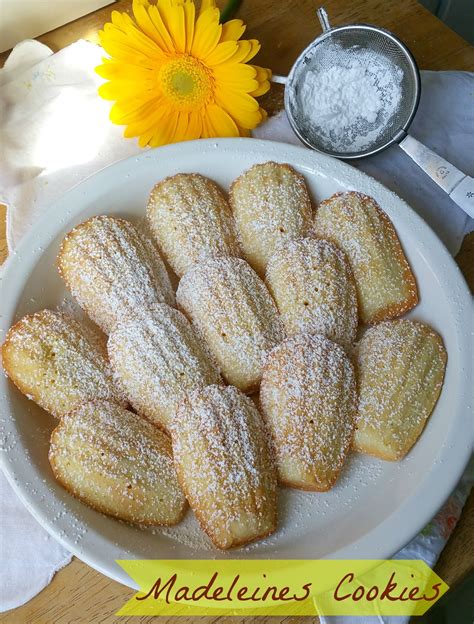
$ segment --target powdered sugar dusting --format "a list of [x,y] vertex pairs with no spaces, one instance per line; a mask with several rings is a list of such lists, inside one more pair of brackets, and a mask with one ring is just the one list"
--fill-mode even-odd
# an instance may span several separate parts
[[321,334],[347,348],[354,341],[358,325],[357,300],[354,280],[349,263],[344,253],[334,243],[322,239],[306,238],[298,238],[283,244],[271,257],[267,268],[265,281],[276,302],[284,324],[288,333],[308,332]]
[[273,531],[276,525],[276,474],[262,418],[250,399],[234,388],[213,385],[201,390],[192,391],[179,407],[171,426],[174,456],[179,477],[191,506],[195,511],[205,531],[219,547],[226,548],[263,536]]
[[245,391],[256,390],[261,377],[262,367],[267,354],[285,336],[276,306],[263,282],[245,261],[240,259],[223,257],[207,260],[193,266],[180,281],[177,293],[177,302],[193,323],[215,357],[225,380]]
[[356,283],[360,319],[366,323],[371,323],[397,316],[415,306],[418,300],[416,283],[393,226],[387,216],[380,208],[374,199],[358,192],[351,191],[336,194],[320,203],[316,214],[314,231],[316,235],[333,241],[345,252],[349,260]]
[[[362,454],[352,453],[348,457],[337,481],[330,492],[317,494],[285,487],[279,488],[278,501],[278,526],[275,532],[264,538],[239,548],[237,552],[245,554],[257,552],[269,557],[274,556],[275,549],[286,548],[290,559],[296,540],[313,539],[313,528],[315,524],[322,525],[329,532],[335,519],[333,507],[342,505],[349,516],[364,500],[367,505],[371,496],[380,493],[380,481],[390,479],[386,472],[396,466]],[[191,550],[195,556],[203,556],[211,558],[216,555],[216,550],[211,541],[202,530],[193,512],[189,511],[182,522],[178,526],[152,529],[154,534],[166,536],[175,543],[175,548],[179,550],[181,545]],[[229,558],[235,557],[235,550],[230,550],[228,554]],[[336,519],[340,521],[340,512]]]
[[270,429],[277,455],[279,471],[281,480],[297,487],[320,490],[329,489],[334,483],[347,455],[353,434],[356,400],[355,378],[352,365],[341,347],[322,336],[309,334],[297,334],[274,349],[268,359],[261,384],[260,399],[264,415]]
[[325,54],[333,54],[333,63],[313,63],[305,74],[298,96],[300,106],[307,122],[318,141],[328,150],[341,153],[357,152],[370,148],[383,134],[398,110],[402,99],[402,90],[403,70],[382,54],[357,46],[346,48],[334,43],[328,43],[325,47]]
[[111,362],[118,379],[133,407],[140,413],[166,429],[179,401],[190,389],[222,381],[219,373],[200,342],[188,320],[181,312],[164,304],[156,304],[148,316],[119,324],[109,337],[108,350]]
[[123,319],[132,318],[157,302],[163,302],[174,305],[174,296],[166,269],[153,243],[142,234],[128,221],[108,216],[99,216],[92,218],[73,229],[64,239],[58,258],[59,269],[71,292],[83,309],[106,333],[110,333],[116,323]]
[[[346,365],[347,359],[331,358],[324,349],[316,349],[313,357],[301,358],[300,369],[285,371],[289,380],[288,385],[275,378],[275,406],[285,406],[285,416],[301,408],[290,424],[303,432],[300,438],[291,430],[282,447],[289,457],[288,466],[295,470],[286,480],[297,486],[322,490],[333,486],[331,499],[323,493],[314,495],[283,488],[281,496],[279,529],[270,536],[259,539],[274,529],[267,497],[245,500],[245,493],[262,493],[262,484],[265,479],[260,462],[262,451],[258,444],[265,436],[265,428],[257,435],[252,454],[252,445],[255,423],[249,424],[248,405],[226,404],[219,396],[226,392],[236,392],[240,402],[246,399],[234,389],[211,385],[216,395],[206,408],[199,407],[197,399],[204,390],[192,394],[188,400],[184,397],[195,381],[198,386],[219,382],[219,376],[206,355],[202,358],[195,352],[213,346],[206,334],[206,324],[195,323],[198,339],[188,322],[180,313],[157,301],[156,293],[147,299],[149,290],[147,284],[143,298],[139,293],[134,304],[123,310],[118,323],[114,320],[112,335],[120,337],[116,355],[117,366],[129,383],[129,398],[134,391],[134,407],[140,412],[138,401],[143,400],[145,407],[169,409],[170,418],[174,418],[176,404],[181,398],[193,414],[196,409],[203,424],[201,433],[191,417],[189,429],[190,444],[182,450],[190,481],[195,489],[194,507],[202,526],[211,534],[216,545],[224,549],[259,537],[258,545],[245,546],[244,551],[258,549],[271,554],[275,545],[290,548],[306,531],[312,532],[311,517],[327,518],[326,526],[330,526],[332,516],[331,501],[335,500],[349,512],[361,494],[368,501],[372,485],[384,471],[377,462],[354,455],[348,458],[344,435],[350,441],[347,414],[350,410],[346,398],[355,396]],[[197,221],[176,220],[175,226],[186,234],[182,247],[174,241],[177,255],[191,264],[196,263],[189,272],[209,263],[215,267],[230,266],[219,277],[224,285],[220,292],[211,276],[201,277],[211,301],[216,300],[215,290],[222,293],[217,304],[232,333],[237,327],[239,337],[234,346],[236,356],[241,358],[238,368],[247,362],[259,361],[259,368],[265,365],[270,368],[281,345],[272,350],[285,337],[277,311],[262,282],[254,288],[255,273],[249,281],[240,275],[242,265],[249,268],[243,260],[223,257],[232,251],[205,246],[218,231],[205,222],[199,231],[200,221],[206,218],[205,211]],[[302,325],[300,315],[294,314],[295,332],[311,332],[318,331],[341,333],[341,344],[350,345],[355,314],[341,321],[341,310],[354,295],[347,292],[349,286],[338,282],[344,262],[344,253],[328,240],[304,239],[290,240],[295,236],[272,220],[271,227],[278,227],[279,237],[274,246],[277,272],[282,272],[281,285],[282,300],[287,298],[290,290],[301,282],[301,297],[310,294],[309,286],[314,288],[320,298],[304,308],[313,308],[314,328],[309,316]],[[216,552],[212,542],[202,531],[194,514],[190,511],[180,526],[152,530],[175,541],[176,552],[186,552],[179,544],[195,551]],[[277,215],[280,201],[287,205],[291,198],[287,184],[279,194],[274,188],[268,194],[261,173],[255,172],[255,205],[269,201],[269,208]],[[267,187],[271,187],[278,169],[283,176],[298,178],[302,202],[307,195],[303,179],[288,166],[266,163],[262,168],[268,165]],[[362,265],[367,255],[363,238],[372,225],[369,219],[354,236],[354,256]],[[132,499],[128,486],[137,487],[139,482],[129,482],[121,489],[107,488],[101,496],[107,503],[109,495],[123,496],[122,506],[126,508]],[[326,271],[334,269],[334,274],[321,274],[314,283],[310,278],[315,265],[310,260],[315,260]],[[253,217],[257,226],[254,231],[256,237],[265,238],[265,218],[258,227],[259,220],[254,209]],[[306,345],[324,338],[307,333],[293,338]],[[190,298],[199,310],[202,294],[194,292],[194,283],[189,286]],[[259,342],[263,334],[266,341],[255,357],[250,351],[253,341]],[[371,198],[355,193],[348,193],[349,201],[374,202]],[[207,361],[214,377],[207,381],[201,367],[203,358]],[[217,325],[203,304],[201,315],[214,329]],[[115,466],[111,464],[101,473],[107,479],[116,474]],[[159,256],[148,240],[144,244],[150,252],[149,260]],[[112,442],[114,460],[122,461],[114,447],[122,449],[122,443]],[[343,217],[353,227],[354,216],[348,208]],[[192,191],[185,199],[191,212],[195,195]],[[201,248],[204,254],[195,261],[190,257]],[[255,383],[244,388],[250,392],[258,388],[258,376]],[[165,427],[164,421],[148,413],[149,418]],[[329,298],[325,290],[329,285],[337,287]],[[165,206],[173,212],[178,204],[171,201]],[[117,279],[109,261],[107,268],[112,279]],[[200,464],[207,456],[208,466],[201,471]],[[82,487],[88,485],[86,477],[80,475]],[[185,428],[184,421],[176,419],[177,426]],[[122,306],[119,296],[113,307]],[[312,247],[318,247],[318,253],[312,254]],[[383,247],[383,236],[376,242]],[[212,210],[211,205],[204,202],[207,210]],[[94,444],[100,448],[101,439]],[[310,272],[303,280],[304,271]],[[229,217],[228,206],[224,213]],[[234,417],[239,408],[241,414]],[[132,414],[138,423],[140,418]]]
[[446,353],[441,339],[431,328],[421,323],[407,320],[401,320],[382,323],[368,330],[357,346],[356,352],[359,388],[359,404],[355,442],[358,449],[389,459],[399,459],[405,455],[417,439],[438,398],[442,386],[446,361]]
[[119,406],[103,401],[92,401],[66,415],[51,436],[50,459],[54,473],[65,486],[86,503],[103,512],[137,524],[172,524],[180,520],[185,508],[185,499],[179,487],[174,470],[170,439],[151,424]]
[[230,193],[230,200],[238,231],[239,237],[247,262],[263,277],[269,259],[279,245],[292,238],[304,235],[311,228],[312,208],[308,192],[303,177],[287,164],[268,162],[255,165],[236,179],[232,185]]
[[177,275],[182,276],[191,265],[208,257],[226,255],[239,256],[241,252],[237,240],[231,211],[223,194],[213,181],[198,174],[178,174],[160,182],[153,188],[148,202],[147,219],[154,236],[167,260]]
[[85,330],[71,317],[63,313],[48,310],[44,310],[23,318],[9,330],[3,350],[3,361],[5,369],[14,383],[29,397],[54,415],[59,417],[89,399],[98,398],[109,399],[124,404],[126,400],[115,384],[101,337],[89,330]]

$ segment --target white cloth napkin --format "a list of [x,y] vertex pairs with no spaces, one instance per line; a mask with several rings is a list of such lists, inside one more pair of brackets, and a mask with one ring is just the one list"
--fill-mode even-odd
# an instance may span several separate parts
[[[45,46],[35,41],[25,41],[15,46],[0,74],[0,144],[2,148],[0,155],[0,201],[8,205],[7,220],[7,239],[9,250],[13,250],[25,232],[31,227],[35,220],[56,198],[88,176],[113,162],[138,153],[140,149],[135,141],[123,139],[123,128],[112,124],[108,118],[110,103],[98,98],[97,89],[103,80],[93,71],[104,55],[100,47],[84,41],[79,41],[55,54]],[[25,60],[30,56],[30,64]]]
[[12,489],[0,470],[0,548],[2,564],[0,568],[0,611],[12,609],[26,603],[50,583],[56,571],[71,561],[71,554],[67,551],[39,525],[33,516],[29,514]]
[[[10,252],[14,250],[22,236],[41,214],[65,191],[99,169],[140,151],[135,141],[122,139],[122,129],[108,122],[109,105],[97,96],[98,77],[93,70],[102,58],[102,50],[93,44],[79,41],[55,54],[37,41],[26,41],[16,46],[0,73],[0,202],[7,204],[7,239]],[[0,544],[5,565],[0,567],[0,611],[16,607],[27,601],[49,583],[55,572],[70,560],[70,554],[52,539],[28,513],[0,473]],[[412,128],[413,134],[470,175],[474,175],[474,74],[458,72],[422,72],[423,92],[420,109]],[[474,223],[421,172],[396,146],[386,152],[356,164],[394,190],[419,211],[453,253],[457,251],[465,232],[474,229]],[[396,556],[404,558],[423,558],[430,566],[435,562],[459,517],[473,480],[472,470],[467,472],[462,483],[430,525]],[[281,113],[254,132],[257,137],[299,143]],[[371,620],[356,618],[359,623]]]

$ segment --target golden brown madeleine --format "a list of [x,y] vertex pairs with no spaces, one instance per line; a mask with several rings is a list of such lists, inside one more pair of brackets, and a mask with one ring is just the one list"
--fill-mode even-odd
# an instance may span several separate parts
[[320,204],[315,217],[315,235],[332,240],[345,252],[351,264],[357,288],[360,318],[365,323],[373,323],[396,317],[414,307],[418,302],[418,293],[415,279],[401,246],[395,230],[388,216],[383,212],[374,199],[361,193],[351,191],[334,195]]
[[108,338],[108,350],[111,363],[118,380],[131,404],[136,411],[164,429],[168,429],[168,424],[176,409],[177,404],[190,389],[221,382],[220,375],[190,323],[182,313],[164,304],[157,304],[149,317],[138,318],[118,325]]
[[188,270],[191,265],[208,257],[224,255],[237,256],[241,255],[236,236],[234,222],[230,208],[222,192],[212,180],[198,174],[181,173],[163,180],[153,188],[148,202],[147,217],[151,230],[164,256],[176,274],[180,277]]
[[134,317],[157,302],[162,302],[174,305],[174,295],[167,271],[153,243],[132,224],[126,220],[107,216],[96,216],[75,227],[63,240],[58,257],[58,266],[60,274],[73,295],[92,320],[98,324],[107,335],[119,321]]
[[280,481],[285,485],[306,490],[327,491],[333,486],[339,474],[349,450],[353,435],[356,406],[356,382],[352,364],[341,347],[321,335],[311,334],[297,334],[279,345],[270,355],[265,367],[260,392],[260,402],[262,411],[272,436],[277,460]]
[[207,344],[216,361],[225,380],[245,392],[251,392],[257,389],[260,382],[264,360],[269,351],[283,339],[283,330],[276,306],[263,282],[244,260],[230,257],[214,258],[192,266],[181,280],[177,292],[177,303],[190,319]]
[[56,417],[60,417],[90,399],[107,399],[125,405],[126,401],[114,382],[111,369],[107,359],[105,347],[99,339],[94,340],[93,336],[71,317],[63,313],[46,309],[24,317],[9,329],[2,350],[3,369],[20,391]]
[[355,338],[358,324],[357,299],[355,284],[350,265],[344,253],[333,243],[327,240],[311,238],[299,238],[286,242],[273,254],[267,266],[265,281],[277,304],[282,320],[289,335],[301,332],[319,333],[347,348],[352,344]]
[[263,277],[269,258],[281,243],[293,238],[303,236],[311,228],[312,210],[311,203],[304,178],[289,165],[272,162],[255,165],[238,177],[231,186],[230,201],[237,226],[239,238],[245,257],[252,267]]
[[430,327],[422,323],[409,320],[385,322],[369,329],[357,345],[356,352],[356,367],[359,391],[359,404],[354,445],[357,450],[388,460],[400,460],[407,454],[419,437],[438,399],[443,384],[447,355],[441,337]]
[[267,536],[275,530],[277,521],[277,479],[267,433],[261,416],[251,400],[235,388],[212,385],[203,389],[192,391],[180,404],[171,428],[174,458],[179,481],[203,529],[218,548],[227,549]]
[[90,401],[64,416],[52,434],[49,455],[49,460],[56,479],[72,494],[95,510],[125,521],[144,526],[173,525],[182,520],[186,507],[186,501],[177,480],[169,437],[149,422],[115,404],[105,401]]

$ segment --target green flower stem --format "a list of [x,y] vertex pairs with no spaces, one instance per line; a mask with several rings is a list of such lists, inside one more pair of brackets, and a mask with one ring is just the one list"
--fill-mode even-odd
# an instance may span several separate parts
[[220,19],[221,23],[225,23],[234,17],[240,6],[242,0],[229,0],[224,8],[222,9]]

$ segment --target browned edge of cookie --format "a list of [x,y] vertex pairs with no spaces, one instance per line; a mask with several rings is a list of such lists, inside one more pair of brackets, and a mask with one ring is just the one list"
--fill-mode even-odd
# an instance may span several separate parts
[[[362,321],[367,324],[374,324],[385,320],[389,320],[397,317],[415,307],[419,301],[418,290],[416,280],[404,252],[399,238],[392,222],[386,213],[379,205],[374,198],[356,191],[337,192],[329,198],[320,202],[320,205],[325,205],[335,198],[342,195],[353,194],[367,198],[373,201],[374,207],[387,229],[387,233],[392,240],[396,249],[396,260],[403,269],[404,280],[412,294],[403,301],[396,304],[392,304],[380,309],[368,319]],[[360,310],[361,309],[360,302],[358,302]],[[330,241],[337,244],[337,241]]]
[[[143,521],[139,522],[134,522],[131,520],[125,520],[118,515],[105,508],[104,506],[96,504],[94,505],[84,499],[64,482],[58,473],[52,448],[56,436],[62,425],[62,421],[51,431],[50,444],[48,455],[48,459],[54,476],[57,482],[71,495],[76,499],[93,510],[132,526],[144,527],[167,526],[174,526],[182,521],[188,509],[187,499],[183,507],[181,513],[175,522],[159,523]],[[67,413],[64,417],[74,417],[74,415],[82,406]],[[101,403],[101,400],[93,400],[89,403]],[[136,417],[141,419],[141,416]]]
[[275,513],[273,519],[272,526],[269,530],[260,534],[247,539],[236,541],[226,547],[218,545],[214,540],[211,533],[207,528],[207,524],[203,514],[202,514],[200,509],[194,506],[189,503],[189,491],[186,489],[184,476],[181,471],[180,466],[175,463],[175,466],[178,482],[195,516],[199,523],[201,529],[208,537],[216,548],[223,551],[227,551],[232,549],[237,548],[269,536],[277,529],[277,516]]
[[30,400],[33,400],[36,404],[56,418],[60,419],[62,415],[54,412],[50,409],[46,407],[40,399],[37,391],[33,388],[27,387],[18,379],[16,377],[11,369],[9,355],[8,353],[13,334],[21,330],[26,320],[40,315],[42,311],[38,311],[31,314],[26,315],[9,328],[4,342],[1,347],[2,363],[4,371],[10,380],[19,391]]
[[307,200],[305,203],[305,207],[310,213],[313,218],[314,214],[313,206],[304,176],[288,163],[281,163],[273,161],[266,161],[262,163],[256,163],[244,171],[235,179],[234,179],[229,188],[229,202],[232,209],[232,213],[234,213],[234,197],[233,199],[234,188],[249,171],[269,164],[284,168],[291,172],[295,177],[298,184],[304,190]]
[[[369,451],[360,449],[353,443],[353,448],[355,451],[370,455],[386,461],[399,461],[406,457],[416,444],[420,438],[431,416],[435,409],[443,388],[448,356],[442,337],[430,326],[423,322],[410,319],[397,319],[393,322],[409,322],[423,327],[424,330],[434,338],[438,345],[438,348],[444,364],[442,376],[439,381],[439,387],[431,410],[417,436],[407,451],[395,454],[388,454],[380,451],[374,447],[365,447],[372,449]],[[356,366],[356,380],[359,377]]]

